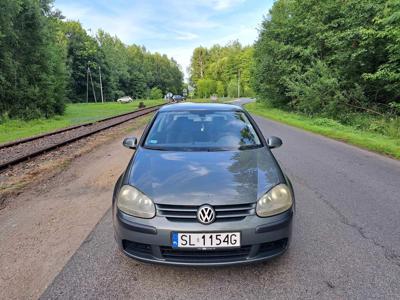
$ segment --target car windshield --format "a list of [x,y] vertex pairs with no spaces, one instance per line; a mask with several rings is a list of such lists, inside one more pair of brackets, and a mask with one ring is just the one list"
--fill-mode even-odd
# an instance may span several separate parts
[[143,146],[150,149],[165,150],[192,151],[216,151],[257,148],[262,146],[259,138],[251,123],[244,113],[240,111],[215,111],[211,112],[205,111],[172,111],[170,112],[160,112],[157,116],[148,134]]

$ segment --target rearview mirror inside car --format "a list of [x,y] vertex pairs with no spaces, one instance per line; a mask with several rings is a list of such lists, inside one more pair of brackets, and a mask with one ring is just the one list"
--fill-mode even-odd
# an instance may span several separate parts
[[270,149],[272,149],[280,147],[282,145],[282,141],[279,137],[273,136],[272,136],[267,139],[267,144]]
[[129,138],[125,138],[123,142],[123,146],[129,149],[136,149],[137,147],[137,138],[135,137],[127,137]]

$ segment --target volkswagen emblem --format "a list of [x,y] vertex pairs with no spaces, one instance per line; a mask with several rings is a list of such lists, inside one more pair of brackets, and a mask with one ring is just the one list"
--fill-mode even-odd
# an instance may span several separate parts
[[198,219],[200,223],[207,225],[207,224],[211,224],[215,220],[216,216],[216,214],[213,208],[209,205],[204,205],[200,207],[197,212],[197,219]]

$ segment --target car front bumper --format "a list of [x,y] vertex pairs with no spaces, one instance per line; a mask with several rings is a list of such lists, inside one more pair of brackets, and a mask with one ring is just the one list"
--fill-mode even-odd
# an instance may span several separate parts
[[[199,266],[211,266],[241,264],[262,261],[281,255],[287,250],[291,237],[293,213],[292,209],[278,215],[266,218],[261,218],[255,215],[249,216],[240,221],[224,222],[216,222],[209,225],[204,225],[198,222],[172,222],[161,216],[157,216],[151,219],[145,219],[133,217],[122,212],[115,208],[113,215],[115,237],[120,248],[127,256],[141,261],[165,264]],[[201,233],[214,232],[236,232],[241,231],[241,247],[233,249],[197,250],[176,249],[171,247],[172,243],[171,238],[172,232],[197,232]]]

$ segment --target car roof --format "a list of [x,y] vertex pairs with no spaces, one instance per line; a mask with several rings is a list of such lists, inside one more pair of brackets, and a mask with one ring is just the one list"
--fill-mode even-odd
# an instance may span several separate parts
[[160,108],[159,112],[170,111],[185,111],[198,110],[219,111],[243,111],[243,110],[240,106],[229,104],[206,103],[200,103],[184,102],[186,103],[182,103],[172,104],[166,105]]

